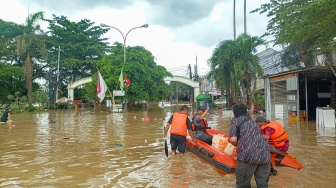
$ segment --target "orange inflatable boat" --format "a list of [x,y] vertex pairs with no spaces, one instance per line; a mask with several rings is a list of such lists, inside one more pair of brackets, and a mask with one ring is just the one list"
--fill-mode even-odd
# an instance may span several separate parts
[[[190,136],[187,136],[187,143],[186,145],[187,149],[195,154],[200,158],[215,167],[218,172],[225,173],[234,173],[236,166],[236,155],[235,146],[232,152],[227,152],[225,148],[224,152],[219,146],[219,148],[213,145],[210,145],[198,139],[197,142],[193,142]],[[292,156],[288,154],[277,154],[271,153],[271,161],[273,166],[285,166],[297,169],[303,169],[304,167]],[[213,129],[206,129],[206,133],[212,136],[217,135],[222,135],[227,140],[229,134]],[[274,176],[278,172],[272,168],[271,172]],[[225,147],[230,144],[224,143]]]

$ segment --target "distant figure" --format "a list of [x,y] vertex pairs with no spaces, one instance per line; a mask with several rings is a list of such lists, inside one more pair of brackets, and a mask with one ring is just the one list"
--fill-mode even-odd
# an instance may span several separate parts
[[12,109],[10,108],[6,109],[3,113],[1,119],[0,117],[0,122],[3,123],[7,123],[9,126],[12,122],[10,117]]

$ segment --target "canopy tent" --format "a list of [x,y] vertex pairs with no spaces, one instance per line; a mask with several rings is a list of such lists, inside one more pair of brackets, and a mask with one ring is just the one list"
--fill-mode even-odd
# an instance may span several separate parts
[[197,110],[198,106],[206,106],[208,103],[211,110],[213,107],[211,102],[208,101],[212,101],[212,98],[210,94],[206,94],[200,93],[196,98],[196,108]]
[[70,100],[67,99],[69,98],[63,97],[61,98],[55,101],[57,102],[54,102],[59,104],[60,103],[66,103]]
[[206,94],[200,93],[196,98],[197,102],[202,101],[205,99],[206,100],[212,100],[212,99],[210,94]]

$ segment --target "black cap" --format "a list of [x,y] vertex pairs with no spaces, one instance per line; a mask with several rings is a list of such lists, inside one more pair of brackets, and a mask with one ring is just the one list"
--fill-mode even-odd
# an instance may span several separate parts
[[258,117],[257,117],[255,121],[256,123],[263,122],[269,123],[270,121],[265,118],[266,117],[260,116]]
[[202,106],[200,106],[196,109],[199,110],[200,110],[204,112],[205,110],[206,109]]

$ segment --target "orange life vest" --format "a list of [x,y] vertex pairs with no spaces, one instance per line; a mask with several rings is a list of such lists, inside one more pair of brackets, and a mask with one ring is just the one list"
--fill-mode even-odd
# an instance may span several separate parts
[[171,125],[170,133],[173,134],[184,136],[187,136],[187,123],[186,123],[188,116],[186,114],[182,114],[177,112],[173,114],[173,117]]
[[[207,129],[208,125],[207,121],[204,117],[202,121],[203,121],[203,122],[201,126],[201,131],[205,131]],[[192,117],[192,130],[195,131],[196,131],[196,125],[194,123],[194,117],[198,114],[194,114]]]
[[285,141],[288,140],[288,136],[284,129],[283,129],[282,125],[274,121],[269,121],[271,122],[261,127],[261,130],[264,131],[266,127],[267,128],[271,128],[275,130],[275,133],[271,135],[268,141],[268,143],[274,146],[275,147],[279,147],[283,146]]

